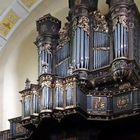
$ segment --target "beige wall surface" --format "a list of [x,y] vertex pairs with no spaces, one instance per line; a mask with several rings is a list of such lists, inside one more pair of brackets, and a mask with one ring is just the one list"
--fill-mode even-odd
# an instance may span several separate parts
[[[67,0],[44,0],[37,8],[33,10],[31,14],[28,17],[17,29],[9,40],[5,47],[0,51],[0,131],[9,128],[9,124],[8,119],[19,116],[21,115],[21,111],[20,96],[18,92],[23,89],[24,89],[24,83],[26,78],[28,77],[33,83],[38,83],[36,82],[37,78],[37,49],[35,45],[32,43],[34,42],[37,35],[35,21],[40,17],[48,13],[50,13],[58,18],[63,22],[62,26],[66,20],[65,17],[67,16],[68,12],[68,5]],[[108,7],[105,3],[105,0],[99,0],[99,9],[100,9],[102,13],[106,13],[108,11]],[[4,8],[0,11],[0,15],[8,3],[11,3],[11,0],[0,0],[1,1],[5,2],[5,4],[1,5],[0,3],[0,10],[2,6]],[[140,0],[136,0],[138,6],[139,5],[140,7]]]

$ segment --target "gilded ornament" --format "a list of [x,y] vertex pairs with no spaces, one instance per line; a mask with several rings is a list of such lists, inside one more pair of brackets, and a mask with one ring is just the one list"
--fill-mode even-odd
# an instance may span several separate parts
[[123,28],[124,26],[127,30],[128,28],[128,17],[124,15],[116,17],[113,21],[113,29],[115,29],[117,24],[118,24],[118,23],[123,25]]
[[94,31],[104,32],[108,32],[108,25],[104,15],[102,15],[100,11],[95,11],[94,14],[95,22]]
[[100,97],[95,97],[93,100],[93,108],[97,111],[104,111],[106,106],[106,102],[104,98]]
[[124,96],[119,98],[118,97],[117,103],[117,107],[120,109],[126,108],[128,106],[129,100],[128,96]]
[[13,28],[17,23],[19,21],[20,17],[12,10],[10,10],[7,14],[1,22],[0,20],[0,35],[4,37],[8,37],[7,36]]
[[78,23],[78,27],[84,28],[82,29],[89,34],[89,18],[85,16],[83,16],[79,18]]

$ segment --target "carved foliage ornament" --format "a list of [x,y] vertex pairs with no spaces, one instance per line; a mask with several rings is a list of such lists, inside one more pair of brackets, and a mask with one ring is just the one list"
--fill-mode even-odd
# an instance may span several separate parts
[[45,43],[45,40],[41,45],[41,47],[39,47],[39,56],[41,53],[41,51],[45,50],[50,54],[51,54],[52,48],[52,44],[48,43]]
[[108,25],[104,15],[101,14],[100,11],[95,11],[94,14],[94,18],[95,22],[94,31],[104,32],[108,32]]
[[44,47],[46,51],[50,54],[51,54],[51,44],[50,43],[46,43]]
[[124,26],[127,30],[128,28],[128,17],[123,15],[116,17],[113,21],[113,31],[116,27],[116,26],[118,23],[123,25],[123,28]]
[[89,18],[85,16],[81,16],[79,19],[75,19],[73,23],[73,30],[74,30],[78,27],[83,28],[83,30],[89,34]]
[[56,79],[55,86],[57,89],[58,87],[63,89],[63,81],[57,80]]
[[122,60],[121,60],[114,62],[112,65],[112,71],[114,80],[119,79],[122,81],[122,79],[126,77],[129,78],[130,78],[132,71],[132,67],[131,63],[126,62],[128,61]]
[[126,108],[128,105],[129,101],[129,97],[127,96],[123,96],[119,98],[118,97],[117,103],[117,107],[120,109]]
[[106,98],[104,97],[97,97],[93,98],[93,109],[96,111],[105,111],[106,107]]

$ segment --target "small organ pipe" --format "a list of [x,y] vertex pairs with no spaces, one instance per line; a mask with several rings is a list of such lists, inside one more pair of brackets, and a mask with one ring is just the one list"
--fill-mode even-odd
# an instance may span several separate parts
[[120,39],[121,41],[120,34],[120,29],[121,31],[120,27],[121,27],[119,23],[118,25],[118,57],[121,57],[121,46]]
[[121,56],[124,56],[124,49],[123,38],[124,34],[123,29],[124,28],[121,24],[121,44],[120,42],[121,46],[120,44],[121,50]]
[[80,28],[78,26],[77,31],[77,43],[76,48],[77,52],[76,50],[76,55],[77,59],[75,60],[77,60],[76,65],[78,70],[80,67],[80,55],[79,57],[80,51]]
[[88,68],[89,54],[89,47],[88,42],[89,44],[88,40],[88,36],[86,32],[85,33],[85,68]]
[[128,37],[127,34],[126,28],[124,28],[124,56],[127,57],[127,52],[128,54],[127,50],[128,46],[128,41],[126,40],[128,40],[127,37]]
[[46,87],[46,94],[45,92],[46,96],[45,94],[46,98],[46,102],[45,105],[46,109],[49,109],[49,89],[50,88]]
[[84,31],[85,30],[81,29],[81,68],[85,67],[84,66],[84,46],[85,48],[84,43],[84,38],[85,40],[84,35]]
[[73,66],[76,67],[76,44],[77,46],[76,41],[77,33],[75,29],[74,39],[73,52]]
[[123,57],[127,57],[128,55],[128,38],[127,34],[128,34],[126,30],[126,29],[122,24],[118,23],[116,26],[115,30],[114,33],[115,31],[114,36],[114,44],[115,58]]
[[117,38],[117,28],[115,28],[115,34],[114,38],[115,44],[115,58],[117,58],[117,45],[118,47]]

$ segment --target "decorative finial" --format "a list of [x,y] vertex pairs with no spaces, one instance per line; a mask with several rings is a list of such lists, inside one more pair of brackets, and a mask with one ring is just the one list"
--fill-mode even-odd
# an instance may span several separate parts
[[29,89],[31,84],[30,85],[30,81],[27,77],[26,79],[25,84],[25,89]]

